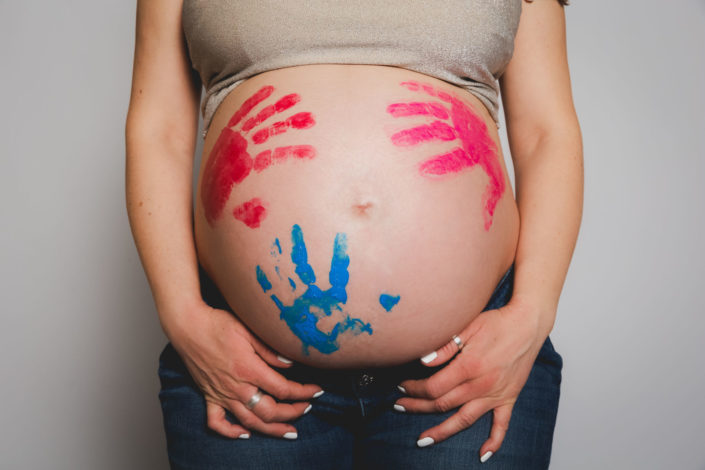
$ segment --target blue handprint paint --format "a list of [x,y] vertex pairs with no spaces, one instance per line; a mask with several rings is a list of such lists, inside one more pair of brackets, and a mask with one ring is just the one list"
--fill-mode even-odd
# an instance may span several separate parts
[[[356,335],[366,332],[371,335],[373,331],[371,325],[348,315],[341,321],[335,324],[331,331],[327,333],[318,329],[317,325],[320,314],[313,313],[312,308],[319,310],[328,317],[334,310],[342,312],[342,306],[347,300],[346,288],[349,280],[348,266],[350,262],[347,252],[347,240],[345,234],[339,233],[335,236],[329,279],[331,287],[324,291],[315,285],[316,277],[313,269],[308,262],[307,251],[300,226],[294,225],[291,232],[292,244],[291,259],[298,277],[306,287],[306,291],[294,300],[292,305],[286,306],[274,293],[270,296],[280,311],[280,318],[285,321],[293,333],[301,340],[304,354],[309,355],[308,347],[312,346],[322,353],[329,354],[339,349],[337,339],[339,334],[348,331]],[[257,265],[256,270],[257,280],[265,292],[272,286],[261,268]]]
[[261,268],[257,265],[256,272],[257,280],[260,285],[265,293],[272,288],[272,285]]
[[379,298],[379,302],[388,313],[400,300],[400,296],[394,296],[387,294],[382,294]]
[[270,255],[275,258],[279,255],[283,254],[282,253],[282,250],[280,242],[278,238],[275,238],[275,240],[272,244],[270,248]]

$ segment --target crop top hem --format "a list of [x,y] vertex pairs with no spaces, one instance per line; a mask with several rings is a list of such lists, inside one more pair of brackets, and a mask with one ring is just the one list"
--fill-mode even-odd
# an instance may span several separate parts
[[[218,83],[214,89],[206,90],[206,95],[201,104],[201,112],[203,119],[203,138],[207,134],[214,115],[220,105],[229,94],[233,90],[238,86],[254,76],[267,71],[277,70],[274,68],[255,73],[248,77],[238,79],[230,83],[226,81]],[[453,76],[443,77],[420,70],[407,67],[399,67],[434,77],[460,87],[473,94],[485,107],[498,128],[500,128],[500,123],[498,117],[498,102],[492,97],[497,96],[497,89],[489,89],[485,84],[464,79],[462,84],[457,83]],[[293,67],[295,65],[289,65],[281,68]],[[382,65],[380,64],[360,64],[363,65]],[[334,62],[319,62],[322,63],[336,63]],[[311,63],[299,65],[313,65]],[[346,61],[345,64],[353,65]]]

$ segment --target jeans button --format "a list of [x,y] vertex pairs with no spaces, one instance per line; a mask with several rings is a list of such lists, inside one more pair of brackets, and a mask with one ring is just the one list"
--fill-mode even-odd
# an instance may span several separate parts
[[359,377],[358,382],[359,387],[364,387],[368,386],[374,382],[374,376],[364,373]]

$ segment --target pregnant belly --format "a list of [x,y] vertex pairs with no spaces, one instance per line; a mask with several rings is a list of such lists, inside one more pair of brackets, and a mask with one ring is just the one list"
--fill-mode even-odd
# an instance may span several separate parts
[[280,69],[255,76],[234,89],[218,108],[205,141],[195,208],[196,241],[199,259],[239,318],[266,343],[285,356],[314,366],[336,368],[392,365],[417,358],[444,344],[480,313],[497,283],[513,260],[518,234],[518,217],[493,120],[478,100],[466,91],[428,76],[393,67],[325,64]]

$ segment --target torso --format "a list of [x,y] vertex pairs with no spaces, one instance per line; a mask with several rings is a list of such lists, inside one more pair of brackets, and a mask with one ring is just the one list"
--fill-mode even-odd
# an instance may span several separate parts
[[[239,318],[266,343],[286,357],[314,366],[335,368],[392,365],[418,358],[445,343],[479,314],[514,257],[519,227],[518,213],[507,176],[495,124],[479,100],[466,91],[434,78],[395,67],[364,65],[309,65],[275,70],[252,77],[234,89],[218,107],[205,142],[196,200],[195,227],[199,259]],[[230,130],[222,131],[244,103],[257,101],[257,96],[263,99]],[[248,120],[276,102],[274,114],[248,130]]]

